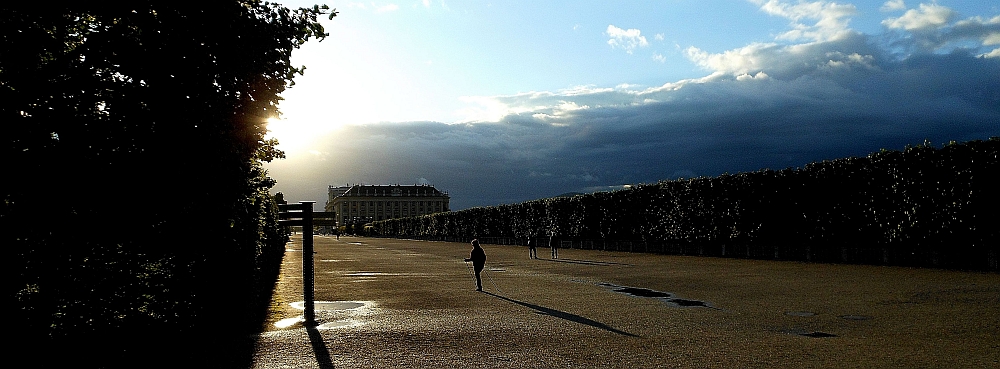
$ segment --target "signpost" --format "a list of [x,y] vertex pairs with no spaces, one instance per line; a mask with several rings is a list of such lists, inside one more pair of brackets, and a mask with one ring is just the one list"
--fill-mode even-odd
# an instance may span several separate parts
[[330,224],[330,219],[335,217],[335,213],[318,212],[314,213],[312,209],[315,201],[301,201],[297,204],[279,204],[279,224],[286,226],[301,226],[303,234],[302,263],[303,279],[304,313],[305,324],[309,326],[315,326],[314,269],[313,232],[314,219],[317,223]]

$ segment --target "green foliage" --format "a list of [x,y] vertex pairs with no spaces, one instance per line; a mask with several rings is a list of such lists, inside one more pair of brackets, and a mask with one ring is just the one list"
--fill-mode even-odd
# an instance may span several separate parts
[[863,158],[848,158],[812,163],[798,169],[766,170],[715,177],[675,180],[634,186],[629,189],[563,198],[542,199],[513,205],[470,209],[415,218],[385,220],[373,223],[374,232],[383,236],[454,238],[519,238],[555,235],[568,239],[640,241],[653,251],[748,257],[922,265],[996,270],[997,216],[999,180],[997,176],[1000,139],[991,138],[987,141],[951,143],[938,150],[928,142],[898,151],[883,150]]
[[[66,338],[81,342],[80,350],[96,350],[90,357],[151,349],[155,344],[136,346],[135,333],[157,342],[174,338],[162,333],[212,329],[245,329],[250,305],[260,298],[256,285],[272,272],[287,237],[276,224],[273,200],[266,191],[274,184],[260,164],[283,156],[273,140],[264,139],[267,118],[278,116],[279,95],[304,68],[290,65],[291,52],[308,40],[327,36],[316,19],[326,8],[290,10],[278,5],[249,0],[197,3],[157,1],[134,3],[21,3],[4,5],[0,12],[0,116],[6,124],[2,142],[9,175],[0,188],[2,239],[13,261],[20,332],[25,333],[24,345]],[[98,345],[87,337],[112,337]]]

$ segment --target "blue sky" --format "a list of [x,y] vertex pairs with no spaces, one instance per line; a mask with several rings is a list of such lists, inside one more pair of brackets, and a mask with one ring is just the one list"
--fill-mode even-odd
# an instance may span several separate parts
[[[855,1],[851,2],[751,0],[579,1],[426,1],[327,2],[341,14],[323,23],[330,35],[324,42],[311,42],[295,52],[292,62],[308,69],[283,96],[282,119],[268,125],[289,157],[266,166],[287,199],[325,202],[327,185],[429,183],[451,194],[453,209],[524,201],[569,192],[584,192],[667,179],[800,166],[812,161],[867,154],[882,148],[896,149],[928,139],[935,144],[1000,136],[1000,1]],[[311,6],[313,2],[284,2],[288,7]]]

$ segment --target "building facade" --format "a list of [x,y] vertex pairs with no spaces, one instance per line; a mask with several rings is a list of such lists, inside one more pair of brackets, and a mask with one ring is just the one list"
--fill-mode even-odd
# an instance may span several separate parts
[[363,224],[373,221],[396,218],[415,216],[450,211],[449,204],[450,198],[448,194],[428,185],[353,185],[349,186],[328,186],[328,200],[325,206],[325,211],[335,213],[338,226],[350,224]]

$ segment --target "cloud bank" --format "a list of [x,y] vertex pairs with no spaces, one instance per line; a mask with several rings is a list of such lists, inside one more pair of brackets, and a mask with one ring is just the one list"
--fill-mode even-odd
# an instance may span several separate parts
[[[562,194],[658,180],[800,166],[813,161],[868,154],[881,148],[897,149],[929,140],[935,144],[1000,136],[1000,18],[964,18],[936,4],[922,4],[884,21],[885,35],[866,35],[850,29],[847,21],[856,11],[852,6],[823,1],[795,3],[753,0],[763,12],[790,20],[789,31],[776,36],[774,41],[714,53],[691,46],[684,55],[706,72],[705,77],[671,82],[658,86],[579,87],[571,89],[469,99],[494,113],[494,119],[448,124],[437,122],[404,122],[349,126],[321,140],[327,144],[314,154],[293,157],[270,167],[276,178],[292,167],[308,169],[291,183],[279,183],[277,190],[289,193],[294,188],[324,197],[327,184],[429,182],[452,194],[453,209],[517,202]],[[615,44],[641,46],[638,31],[607,28]],[[883,9],[902,11],[903,2],[889,1]]]

